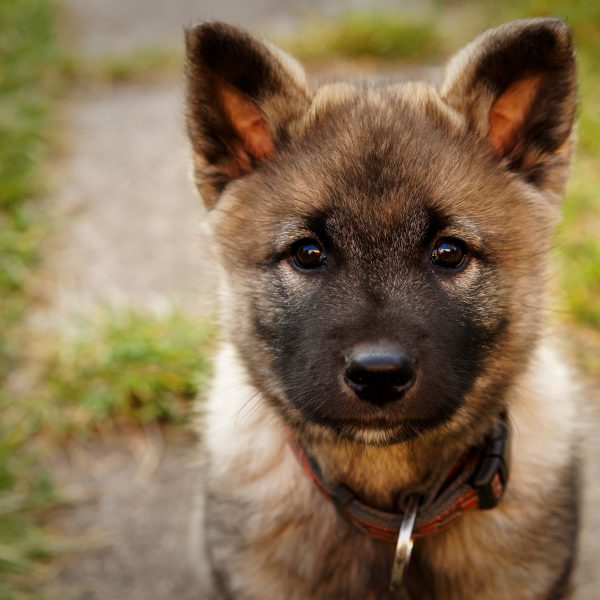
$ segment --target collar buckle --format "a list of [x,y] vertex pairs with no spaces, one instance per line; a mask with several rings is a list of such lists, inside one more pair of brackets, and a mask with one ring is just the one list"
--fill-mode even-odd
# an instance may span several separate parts
[[478,498],[478,507],[483,510],[493,509],[498,505],[504,493],[508,479],[509,469],[507,456],[509,456],[508,450],[509,434],[506,414],[504,413],[498,421],[495,427],[485,440],[478,465],[469,482],[472,487],[476,490]]

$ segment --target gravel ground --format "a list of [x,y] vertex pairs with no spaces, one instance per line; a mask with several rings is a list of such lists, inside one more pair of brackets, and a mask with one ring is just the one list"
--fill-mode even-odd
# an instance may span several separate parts
[[60,576],[45,589],[48,598],[59,600],[199,600],[205,597],[202,558],[193,563],[191,547],[200,531],[193,524],[194,490],[200,483],[199,470],[194,457],[194,439],[181,435],[164,437],[158,429],[145,434],[135,433],[73,446],[54,457],[52,468],[55,478],[67,496],[77,500],[53,512],[52,525],[85,548],[62,562]]
[[203,208],[189,177],[190,152],[183,125],[181,92],[178,79],[151,85],[140,84],[115,87],[96,93],[73,98],[65,109],[67,134],[70,150],[61,187],[53,202],[60,226],[53,252],[47,258],[45,280],[52,312],[68,319],[75,313],[101,301],[153,307],[175,302],[190,310],[205,311],[212,307],[214,279],[209,265],[202,261],[202,230]]

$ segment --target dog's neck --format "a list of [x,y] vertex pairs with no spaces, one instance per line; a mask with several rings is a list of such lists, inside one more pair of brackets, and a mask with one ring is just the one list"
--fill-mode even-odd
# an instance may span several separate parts
[[359,498],[371,506],[383,510],[393,510],[399,494],[407,491],[419,493],[425,492],[440,470],[447,470],[471,447],[477,444],[481,435],[477,433],[467,439],[461,436],[445,438],[425,434],[419,438],[402,443],[383,446],[368,445],[328,435],[316,436],[300,436],[299,440],[302,446],[318,464],[325,478],[333,483],[341,483],[352,489]]

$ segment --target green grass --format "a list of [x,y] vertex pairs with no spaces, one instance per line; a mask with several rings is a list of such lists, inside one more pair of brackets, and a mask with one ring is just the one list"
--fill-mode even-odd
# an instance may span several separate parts
[[[51,442],[93,433],[97,429],[157,422],[183,422],[189,412],[190,400],[203,385],[209,369],[207,355],[214,328],[173,313],[160,317],[128,311],[106,312],[80,324],[77,335],[70,337],[54,333],[43,340],[43,360],[33,371],[42,373],[24,387],[13,382],[15,373],[22,373],[28,362],[27,349],[40,343],[22,324],[32,300],[29,291],[37,269],[49,219],[38,200],[49,191],[46,181],[48,160],[55,146],[52,110],[71,74],[72,62],[59,47],[56,33],[58,6],[51,0],[0,0],[0,211],[0,450],[0,600],[14,600],[40,597],[35,588],[44,572],[44,564],[65,546],[44,528],[44,513],[60,499],[43,465]],[[173,54],[149,49],[126,56],[84,65],[78,77],[111,82],[141,78],[173,68]]]
[[[40,573],[40,565],[55,553],[55,540],[45,532],[41,524],[43,512],[57,501],[57,493],[43,469],[39,467],[39,456],[31,451],[23,452],[23,431],[18,423],[4,422],[0,432],[0,600],[37,597],[33,584],[36,576]],[[2,407],[3,419],[6,419],[6,407]],[[16,430],[9,430],[9,424],[16,426]]]
[[87,86],[99,84],[117,84],[136,81],[152,81],[181,72],[183,61],[183,48],[177,50],[160,46],[144,46],[127,53],[93,58],[85,58],[71,54],[62,61],[61,71],[65,78],[72,83]]
[[114,310],[104,309],[82,321],[71,336],[58,336],[47,349],[47,354],[44,360],[45,370],[41,378],[43,384],[27,409],[30,422],[36,416],[38,430],[62,438],[69,435],[88,435],[99,428],[111,428],[160,422],[179,424],[186,422],[190,412],[190,403],[204,388],[210,374],[210,357],[216,330],[211,321],[192,319],[176,311],[159,316],[137,310]]
[[8,388],[8,377],[20,366],[22,342],[20,324],[26,309],[28,287],[39,256],[38,249],[44,234],[43,217],[35,201],[44,190],[44,163],[49,154],[50,110],[60,85],[58,70],[60,55],[55,32],[55,5],[49,0],[0,0],[0,153],[0,361],[0,600],[36,597],[27,582],[40,561],[50,553],[51,541],[41,526],[40,512],[54,502],[55,496],[52,486],[35,456],[24,449],[31,429],[28,419],[13,421],[12,409],[19,401]]
[[84,438],[106,429],[121,431],[137,426],[155,423],[184,424],[191,414],[191,401],[202,393],[210,373],[210,358],[215,338],[215,328],[211,321],[192,319],[176,311],[161,315],[133,310],[102,309],[81,321],[71,335],[54,333],[52,340],[43,342],[43,355],[37,358],[43,368],[28,392],[8,401],[8,396],[3,396],[0,443],[0,599],[35,597],[35,586],[40,579],[44,563],[66,544],[45,532],[42,526],[44,512],[60,499],[42,466],[45,452],[56,444]]
[[[0,0],[0,156],[0,298],[0,328],[4,333],[18,323],[23,313],[23,297],[29,282],[32,270],[38,258],[37,250],[44,230],[38,211],[34,206],[35,199],[44,189],[44,171],[40,168],[49,153],[49,109],[59,86],[58,64],[60,59],[54,28],[54,6],[49,0]],[[0,377],[4,378],[9,370],[15,350],[13,336],[3,335],[0,344]]]
[[356,58],[367,57],[388,60],[430,61],[440,57],[443,52],[442,38],[433,19],[422,19],[408,18],[404,15],[388,12],[349,12],[335,21],[307,21],[300,31],[292,37],[282,37],[278,41],[283,47],[300,59],[311,61],[340,57]]

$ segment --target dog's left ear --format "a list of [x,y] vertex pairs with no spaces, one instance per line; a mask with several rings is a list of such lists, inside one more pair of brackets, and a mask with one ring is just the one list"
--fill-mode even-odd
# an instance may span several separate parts
[[573,127],[576,105],[576,69],[574,48],[569,28],[561,20],[540,18],[509,23],[484,33],[456,55],[448,65],[446,77],[440,91],[443,98],[454,108],[464,114],[471,128],[488,141],[496,157],[538,187],[562,193],[566,179],[571,153]]

